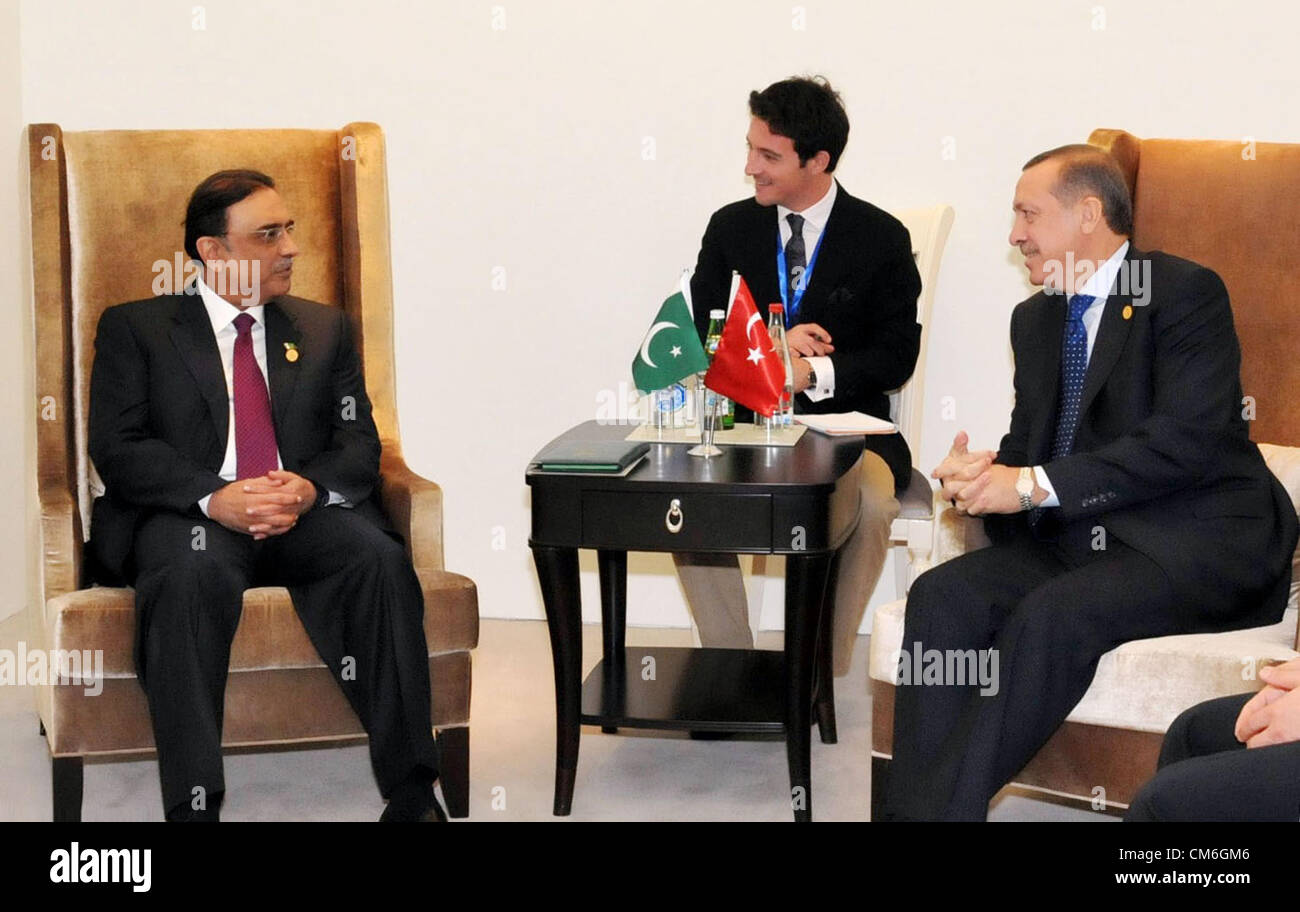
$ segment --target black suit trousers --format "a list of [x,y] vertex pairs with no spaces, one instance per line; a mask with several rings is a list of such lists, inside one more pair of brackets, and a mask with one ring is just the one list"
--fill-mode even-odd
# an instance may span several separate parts
[[902,648],[907,656],[915,650],[994,650],[997,658],[996,688],[983,695],[979,683],[910,683],[896,687],[893,756],[886,786],[886,820],[984,820],[993,796],[1031,759],[1059,727],[1090,686],[1101,655],[1128,640],[1190,632],[1197,628],[1195,617],[1180,609],[1166,574],[1147,557],[1111,537],[1103,550],[1093,550],[1088,534],[1062,535],[1061,543],[1040,541],[1026,534],[999,545],[975,551],[939,565],[918,578],[909,592]]
[[257,586],[284,585],[320,657],[331,671],[368,732],[372,764],[381,794],[386,798],[398,782],[423,768],[436,776],[437,762],[430,721],[430,694],[422,590],[402,546],[368,519],[344,507],[323,507],[306,512],[291,531],[259,541],[198,515],[158,510],[141,523],[134,542],[137,631],[136,663],[148,699],[159,759],[164,809],[190,804],[199,787],[208,798],[224,792],[221,747],[224,695],[232,641],[240,618],[244,589]]
[[1234,737],[1235,724],[1241,710],[1254,694],[1248,693],[1203,702],[1183,712],[1169,728],[1162,746],[1158,775],[1141,789],[1126,815],[1125,821],[1180,821],[1295,822],[1300,819],[1300,741],[1248,749]]

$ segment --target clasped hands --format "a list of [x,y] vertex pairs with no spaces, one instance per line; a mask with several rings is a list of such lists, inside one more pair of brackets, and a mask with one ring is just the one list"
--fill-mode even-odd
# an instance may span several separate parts
[[1276,666],[1263,667],[1259,673],[1266,686],[1252,697],[1243,707],[1236,722],[1234,734],[1249,749],[1300,740],[1300,657]]
[[[996,452],[990,450],[970,452],[968,448],[969,437],[964,430],[956,435],[950,453],[930,475],[940,481],[946,498],[950,500],[959,514],[979,515],[994,513],[1016,513],[1022,510],[1019,494],[1015,488],[1020,468],[995,464]],[[1036,480],[1032,500],[1036,505],[1047,498],[1047,491],[1037,485]]]
[[830,334],[820,325],[813,323],[800,323],[789,329],[786,335],[787,343],[791,353],[794,376],[794,392],[799,393],[808,389],[811,366],[805,358],[828,355],[834,351]]
[[289,531],[296,523],[298,517],[314,506],[318,492],[312,482],[292,472],[281,470],[272,470],[262,477],[236,480],[213,492],[208,503],[208,516],[225,527],[249,535],[257,541]]

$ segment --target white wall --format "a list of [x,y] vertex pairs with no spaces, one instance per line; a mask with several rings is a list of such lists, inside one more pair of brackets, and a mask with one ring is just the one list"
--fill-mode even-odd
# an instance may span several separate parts
[[25,280],[30,271],[29,249],[25,245],[29,231],[25,202],[27,154],[25,144],[21,81],[22,71],[18,1],[0,0],[0,303],[0,409],[5,433],[0,433],[0,465],[7,467],[0,475],[0,504],[9,505],[2,516],[9,533],[0,552],[0,578],[8,582],[0,591],[0,620],[21,611],[30,597],[35,551],[29,543],[35,535],[34,426],[29,419],[27,406],[33,399],[34,382],[31,378],[30,307],[25,291],[31,287]]
[[[414,468],[446,487],[446,563],[478,581],[483,616],[541,617],[541,603],[527,547],[530,502],[521,478],[529,456],[565,427],[595,415],[597,395],[629,379],[629,362],[655,308],[693,256],[710,211],[750,192],[742,176],[747,92],[795,72],[826,73],[845,96],[854,129],[838,175],[849,190],[890,209],[949,202],[958,213],[938,289],[931,340],[922,466],[934,466],[957,427],[968,428],[977,446],[996,446],[1010,408],[1009,312],[1030,291],[1006,242],[1011,191],[1022,161],[1051,145],[1084,140],[1094,126],[1116,126],[1142,135],[1300,141],[1294,42],[1300,16],[1289,3],[993,1],[984,3],[734,0],[619,3],[582,0],[479,2],[212,2],[205,5],[206,30],[194,30],[192,3],[142,0],[129,5],[26,0],[22,5],[23,119],[58,122],[68,129],[293,126],[323,128],[372,119],[387,130],[397,302],[397,358],[404,447]],[[665,557],[633,558],[632,623],[686,624],[680,594]],[[941,421],[937,403],[955,396],[957,421]],[[491,289],[495,267],[505,269],[506,291]],[[588,617],[598,616],[593,585],[586,592]],[[877,598],[893,596],[889,573]]]

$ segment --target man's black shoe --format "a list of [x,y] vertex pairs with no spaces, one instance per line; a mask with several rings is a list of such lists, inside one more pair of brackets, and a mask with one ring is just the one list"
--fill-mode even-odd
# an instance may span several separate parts
[[380,818],[380,822],[447,822],[447,816],[433,789],[432,783],[421,779],[412,781],[408,779],[395,788],[387,806]]

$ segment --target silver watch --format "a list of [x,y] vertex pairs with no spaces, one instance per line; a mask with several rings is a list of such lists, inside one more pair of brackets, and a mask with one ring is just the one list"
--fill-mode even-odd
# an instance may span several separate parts
[[1020,468],[1015,488],[1019,496],[1021,511],[1030,510],[1034,506],[1032,496],[1036,486],[1032,468],[1026,466]]

